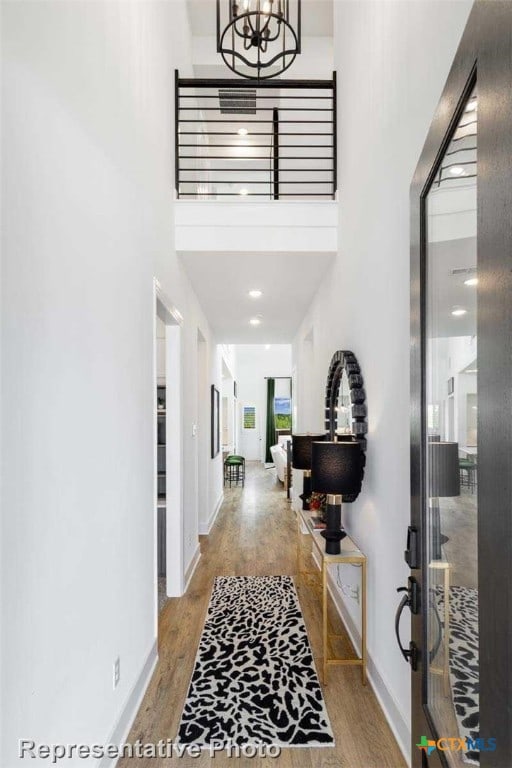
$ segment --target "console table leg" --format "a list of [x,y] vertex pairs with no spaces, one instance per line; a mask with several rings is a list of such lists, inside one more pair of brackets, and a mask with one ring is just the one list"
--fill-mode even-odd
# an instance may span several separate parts
[[363,561],[362,565],[361,576],[361,640],[362,648],[361,646],[362,669],[362,684],[366,686],[367,645],[366,640],[366,600],[367,586],[366,561]]
[[325,560],[322,565],[322,608],[323,630],[323,679],[324,685],[327,685],[327,664],[328,642],[328,627],[327,604],[327,568]]

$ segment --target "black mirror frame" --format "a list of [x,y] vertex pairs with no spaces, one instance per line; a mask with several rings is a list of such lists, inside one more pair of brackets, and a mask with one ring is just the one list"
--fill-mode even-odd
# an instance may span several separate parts
[[[346,373],[350,393],[352,432],[350,436],[351,440],[359,443],[364,456],[363,467],[365,462],[365,454],[367,446],[366,435],[368,430],[366,396],[362,374],[356,356],[350,350],[338,350],[332,357],[327,376],[325,404],[325,427],[329,434],[331,440],[335,440],[337,425],[337,404],[342,375]],[[343,496],[343,501],[350,502],[354,501],[358,494]]]

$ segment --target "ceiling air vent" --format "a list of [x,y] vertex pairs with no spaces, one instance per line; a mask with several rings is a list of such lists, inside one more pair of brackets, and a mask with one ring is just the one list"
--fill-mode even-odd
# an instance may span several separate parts
[[454,275],[468,275],[475,274],[477,271],[476,267],[471,267],[467,268],[456,268],[452,270],[451,269],[451,274]]
[[256,89],[242,89],[219,89],[219,102],[221,114],[256,114]]

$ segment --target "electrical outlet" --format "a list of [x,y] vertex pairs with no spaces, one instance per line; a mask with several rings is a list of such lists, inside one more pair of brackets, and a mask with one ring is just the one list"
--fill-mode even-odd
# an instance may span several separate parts
[[117,657],[114,662],[113,667],[113,689],[115,689],[119,683],[120,681],[120,657]]

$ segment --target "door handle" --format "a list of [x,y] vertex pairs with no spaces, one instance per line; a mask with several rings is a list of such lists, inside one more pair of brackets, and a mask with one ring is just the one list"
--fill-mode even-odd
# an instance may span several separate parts
[[409,607],[412,613],[419,613],[419,593],[418,584],[411,576],[408,581],[408,586],[398,588],[396,592],[405,592],[398,606],[395,617],[395,634],[399,648],[405,661],[410,664],[413,670],[416,671],[418,663],[418,649],[415,643],[411,641],[408,649],[404,648],[401,641],[400,634],[400,623],[402,614],[405,607]]

